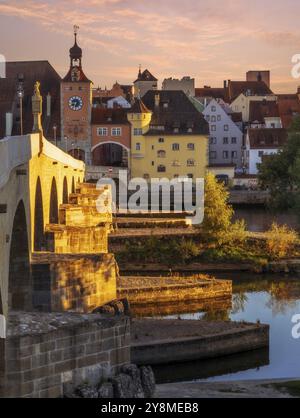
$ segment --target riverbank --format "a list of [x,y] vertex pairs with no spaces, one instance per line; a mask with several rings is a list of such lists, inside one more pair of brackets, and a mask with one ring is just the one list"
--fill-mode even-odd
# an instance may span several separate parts
[[269,326],[260,324],[253,324],[242,322],[218,321],[192,321],[170,320],[153,320],[134,320],[132,324],[131,341],[131,357],[133,362],[139,365],[154,365],[185,362],[196,360],[201,360],[221,357],[244,352],[251,351],[269,346]]
[[189,277],[144,277],[120,277],[118,280],[118,299],[127,299],[133,307],[137,306],[164,305],[175,304],[190,301],[198,302],[197,303],[211,300],[224,299],[231,299],[232,295],[232,282],[229,280],[217,280],[212,277],[200,274]]
[[207,383],[203,382],[187,383],[180,383],[157,385],[157,388],[155,396],[157,398],[192,398],[196,399],[205,398],[300,398],[300,384],[299,380],[293,380],[289,381],[280,379],[282,380],[243,381],[237,382]]
[[[270,262],[266,264],[222,262],[223,263],[203,263],[199,262],[186,264],[174,264],[172,267],[172,273],[195,273],[210,274],[228,272],[248,272],[258,274],[275,274],[280,273],[287,274],[300,275],[300,259],[285,260],[282,260]],[[119,263],[120,273],[124,275],[135,274],[142,271],[145,274],[170,273],[171,268],[167,265],[158,263]]]

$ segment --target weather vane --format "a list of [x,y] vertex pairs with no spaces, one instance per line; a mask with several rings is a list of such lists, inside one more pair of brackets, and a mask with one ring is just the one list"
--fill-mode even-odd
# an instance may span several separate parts
[[78,25],[74,25],[74,34],[77,35],[78,34],[79,26]]

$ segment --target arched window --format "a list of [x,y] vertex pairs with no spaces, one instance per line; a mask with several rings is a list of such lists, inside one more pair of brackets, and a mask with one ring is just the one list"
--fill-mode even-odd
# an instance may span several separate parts
[[53,178],[51,187],[50,198],[50,204],[49,223],[52,224],[58,224],[58,202],[57,187],[55,178]]
[[190,167],[194,167],[195,165],[195,160],[193,159],[188,159],[187,162],[187,166]]
[[180,145],[178,143],[174,143],[172,146],[172,150],[175,151],[180,151]]
[[160,158],[166,158],[166,151],[162,150],[159,150],[157,153],[157,157]]
[[160,173],[165,173],[166,171],[166,167],[163,165],[159,165],[157,171]]

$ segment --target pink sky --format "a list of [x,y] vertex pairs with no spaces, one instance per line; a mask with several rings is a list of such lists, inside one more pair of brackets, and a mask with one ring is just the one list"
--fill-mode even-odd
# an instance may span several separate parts
[[293,79],[291,75],[291,59],[294,54],[300,54],[300,0],[208,0],[42,0],[0,1],[0,53],[6,56],[7,60],[32,60],[47,59],[61,75],[65,75],[69,66],[68,51],[73,42],[73,24],[80,25],[79,42],[84,50],[84,69],[87,76],[94,81],[95,86],[110,86],[117,80],[122,83],[131,83],[136,77],[139,64],[148,69],[161,81],[166,77],[180,77],[188,75],[196,78],[196,85],[200,87],[205,85],[221,86],[224,79],[243,80],[247,70],[271,69],[272,87],[275,92],[295,92],[300,80]]

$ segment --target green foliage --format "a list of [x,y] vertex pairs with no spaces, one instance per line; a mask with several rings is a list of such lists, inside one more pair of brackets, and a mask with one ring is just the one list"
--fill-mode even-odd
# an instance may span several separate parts
[[294,230],[290,229],[285,225],[284,226],[280,226],[274,223],[269,231],[268,230],[266,244],[267,250],[272,259],[276,259],[285,258],[283,257],[291,256],[293,252],[298,241],[298,234]]
[[219,183],[213,174],[208,173],[205,179],[205,204],[204,221],[201,228],[208,241],[213,242],[218,246],[228,243],[234,244],[235,243],[244,240],[246,235],[244,222],[239,222],[233,223],[232,220],[234,213],[232,206],[228,204],[229,194],[223,183]]
[[276,210],[293,209],[300,217],[300,132],[300,118],[295,118],[289,134],[289,138],[287,143],[283,150],[279,153],[271,156],[262,163],[259,168],[259,181],[261,186],[270,190],[271,196],[270,206]]

